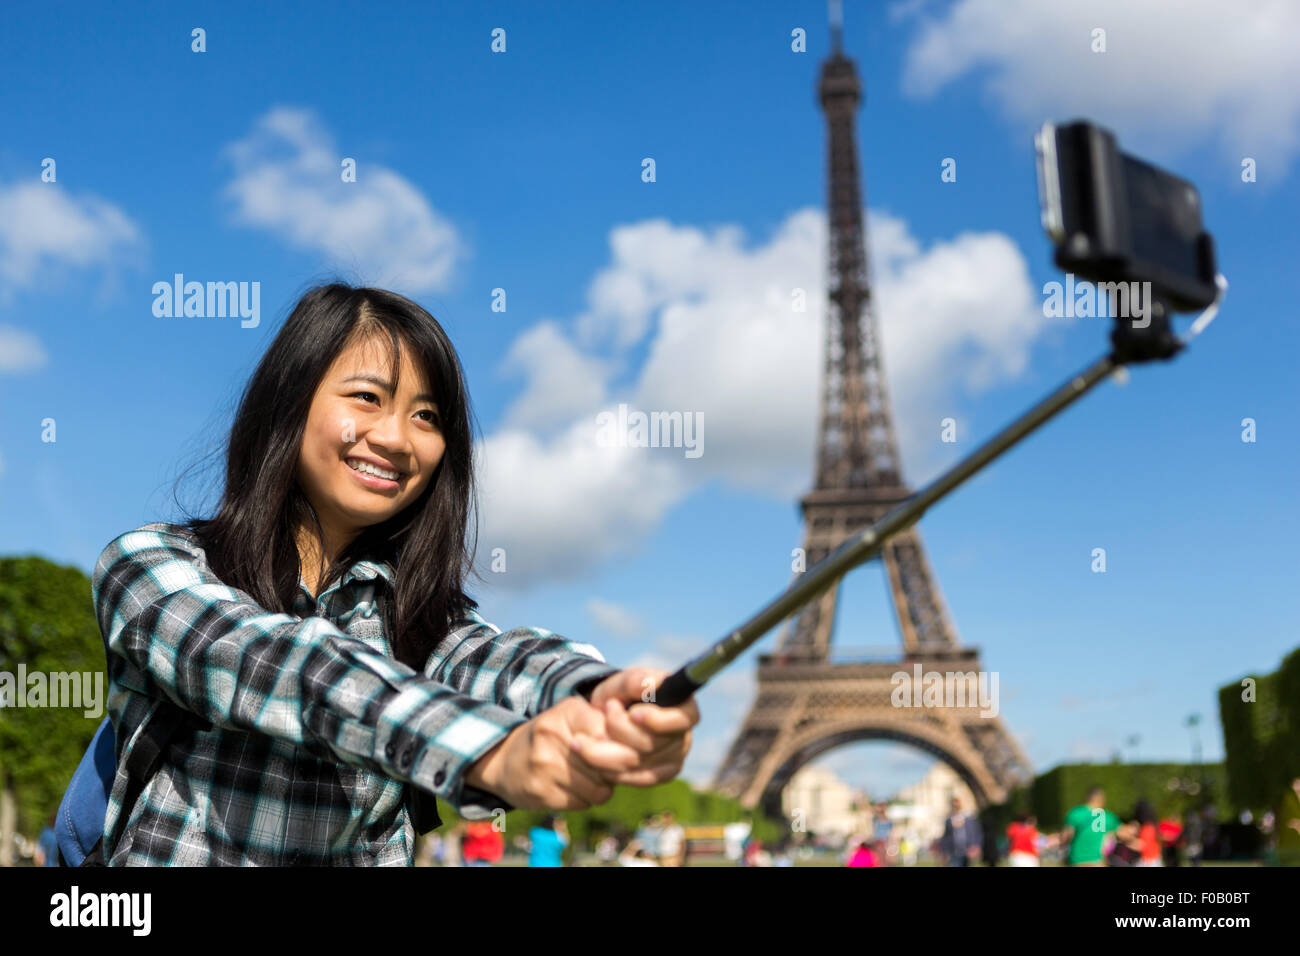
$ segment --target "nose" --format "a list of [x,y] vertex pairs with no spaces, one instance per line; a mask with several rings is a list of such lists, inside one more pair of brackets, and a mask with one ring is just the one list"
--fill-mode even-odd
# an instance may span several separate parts
[[[415,467],[414,446],[409,431],[413,426],[394,410],[386,414],[372,419],[368,428],[363,434],[367,445],[397,468],[405,472],[411,471]],[[363,436],[358,434],[358,443]]]

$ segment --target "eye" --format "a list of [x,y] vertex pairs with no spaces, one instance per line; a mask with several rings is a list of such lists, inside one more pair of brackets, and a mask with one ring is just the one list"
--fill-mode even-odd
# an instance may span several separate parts
[[[441,419],[437,412],[430,409],[421,410],[420,414],[428,415],[432,417],[428,419],[429,423],[437,427],[441,427]],[[376,393],[363,391],[361,392],[352,393],[347,397],[358,397],[363,399],[370,398],[379,401]]]

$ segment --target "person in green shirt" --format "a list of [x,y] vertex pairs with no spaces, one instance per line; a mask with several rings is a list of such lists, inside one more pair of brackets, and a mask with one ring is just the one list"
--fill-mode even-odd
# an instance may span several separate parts
[[1119,817],[1104,808],[1105,797],[1103,787],[1094,786],[1089,789],[1084,803],[1069,810],[1064,819],[1065,829],[1061,836],[1062,842],[1069,840],[1067,866],[1104,866],[1103,847],[1107,835],[1114,832],[1120,839],[1133,838],[1131,825],[1123,824]]

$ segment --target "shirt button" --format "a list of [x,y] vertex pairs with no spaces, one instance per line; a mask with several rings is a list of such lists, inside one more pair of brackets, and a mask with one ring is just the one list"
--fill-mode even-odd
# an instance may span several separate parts
[[396,750],[395,745],[390,741],[385,748],[385,753],[388,758],[391,759],[395,756]]
[[399,760],[399,766],[403,769],[407,768],[410,764],[412,757],[413,749],[409,746],[402,751]]
[[442,784],[446,777],[445,771],[440,769],[434,776],[434,785],[437,786]]

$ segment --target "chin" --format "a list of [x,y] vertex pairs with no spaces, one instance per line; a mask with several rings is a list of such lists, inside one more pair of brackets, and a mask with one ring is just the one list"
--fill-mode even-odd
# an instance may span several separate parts
[[375,500],[379,496],[372,496],[370,501],[351,494],[340,502],[349,512],[358,517],[368,516],[380,519],[385,518],[400,511],[403,506],[402,500],[397,498],[380,500]]
[[378,495],[371,495],[369,501],[364,495],[357,495],[352,489],[348,489],[347,493],[335,499],[341,512],[358,521],[363,520],[373,523],[383,520],[397,513],[405,505],[397,498],[380,500]]

